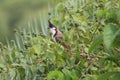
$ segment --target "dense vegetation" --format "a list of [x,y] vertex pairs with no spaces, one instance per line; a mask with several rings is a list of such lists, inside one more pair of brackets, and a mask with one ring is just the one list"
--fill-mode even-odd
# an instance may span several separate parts
[[[0,79],[3,80],[119,80],[120,78],[120,1],[118,0],[66,0],[66,1],[58,3],[57,6],[50,11],[49,16],[51,18],[51,22],[55,24],[63,33],[64,34],[66,43],[70,45],[72,50],[75,54],[73,55],[69,55],[65,49],[59,44],[53,42],[48,32],[45,32],[48,30],[42,30],[43,34],[38,31],[36,26],[40,26],[38,25],[31,25],[32,27],[28,30],[24,29],[23,31],[15,30],[15,32],[16,40],[8,41],[7,39],[7,46],[6,46],[1,43],[0,44]],[[39,21],[38,18],[34,21]],[[43,22],[47,25],[49,23]]]

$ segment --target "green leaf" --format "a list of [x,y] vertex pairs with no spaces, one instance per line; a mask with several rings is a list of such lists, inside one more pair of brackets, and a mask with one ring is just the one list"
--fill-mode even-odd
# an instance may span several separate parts
[[0,63],[0,73],[1,71],[6,69],[6,66],[5,65]]
[[55,62],[56,58],[55,54],[51,53],[48,53],[48,55],[47,53],[45,57],[51,61],[51,62]]
[[34,52],[35,54],[35,49],[33,48],[31,48],[29,54],[28,55],[29,57],[33,56]]
[[13,63],[12,66],[13,67],[21,67],[22,65],[17,63]]
[[45,71],[45,66],[40,66],[39,69],[40,72],[44,73]]
[[65,10],[64,5],[61,3],[59,3],[56,7],[58,12],[64,12]]
[[107,72],[99,76],[97,80],[119,80],[120,78],[120,72]]
[[62,72],[64,73],[65,77],[64,76],[65,80],[71,80],[71,76],[72,76],[70,71],[66,69],[63,69]]
[[105,16],[107,11],[105,10],[98,10],[96,16],[99,18],[103,18],[101,17]]
[[107,25],[106,25],[104,29],[103,36],[103,40],[106,48],[109,50],[113,42],[120,31],[120,29],[118,29],[115,25],[111,24]]
[[72,79],[73,80],[79,80],[78,76],[76,75],[75,70],[73,70],[71,71]]
[[99,69],[96,67],[92,67],[91,70],[96,71]]
[[59,80],[64,80],[63,73],[57,70],[53,71],[52,71],[48,73],[48,75],[47,80],[54,80],[52,79]]
[[16,76],[15,69],[11,69],[10,67],[9,71],[9,75],[10,73],[11,80],[14,80],[15,74]]
[[108,73],[105,73],[99,76],[98,79],[99,80],[104,80],[107,79],[105,80],[109,79],[109,77],[114,73],[110,72],[106,72]]
[[115,73],[113,79],[115,80],[119,80],[120,78],[120,72],[116,72],[118,73]]
[[65,76],[64,75],[65,80],[78,80],[78,78],[75,72],[75,70],[69,71],[71,70],[64,69],[62,70]]
[[88,53],[91,53],[98,45],[102,43],[103,39],[103,36],[101,35],[99,36],[97,36],[93,41],[88,51]]
[[118,16],[116,10],[110,10],[112,11],[108,11],[106,15],[106,21],[104,22],[111,23],[111,22],[114,23],[118,23],[118,17],[117,19]]
[[63,66],[66,64],[64,60],[60,57],[57,57],[56,63],[58,64],[56,64],[58,67]]
[[22,68],[18,68],[18,69],[21,79],[24,79],[25,75],[25,69],[21,67]]
[[40,54],[41,53],[40,44],[35,44],[37,45],[33,45],[33,47],[35,51],[35,53]]
[[118,34],[113,43],[113,46],[116,47],[120,47],[120,34]]

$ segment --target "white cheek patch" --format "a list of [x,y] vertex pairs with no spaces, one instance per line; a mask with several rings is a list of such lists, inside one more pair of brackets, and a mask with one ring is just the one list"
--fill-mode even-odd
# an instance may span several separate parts
[[53,35],[56,33],[55,29],[52,28],[50,29]]
[[51,28],[55,30],[56,28],[55,27]]

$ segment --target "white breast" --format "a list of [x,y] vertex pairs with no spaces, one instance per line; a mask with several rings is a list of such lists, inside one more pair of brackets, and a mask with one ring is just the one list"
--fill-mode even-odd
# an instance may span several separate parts
[[52,28],[50,29],[52,33],[52,39],[55,41],[54,35],[56,34],[56,30]]
[[50,29],[52,33],[52,36],[54,36],[56,32],[54,29]]

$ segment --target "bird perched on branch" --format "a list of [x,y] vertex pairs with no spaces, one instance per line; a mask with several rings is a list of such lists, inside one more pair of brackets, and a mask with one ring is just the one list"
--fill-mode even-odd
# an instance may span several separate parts
[[49,21],[51,20],[48,20],[49,25],[48,30],[49,28],[52,33],[52,37],[55,43],[56,42],[60,44],[66,49],[68,53],[72,54],[72,52],[69,45],[66,44],[64,40],[64,37],[61,31],[54,25]]

